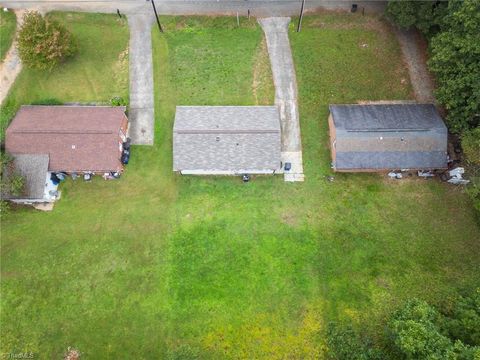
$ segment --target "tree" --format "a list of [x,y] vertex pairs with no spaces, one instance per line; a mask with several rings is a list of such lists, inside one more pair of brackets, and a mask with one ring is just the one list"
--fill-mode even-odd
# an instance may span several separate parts
[[51,69],[69,57],[73,56],[77,49],[75,41],[71,33],[62,25],[56,21],[44,17],[35,11],[25,13],[23,19],[23,23],[18,36],[18,49],[19,55],[23,63],[29,67],[41,69]]
[[447,30],[443,31],[431,39],[431,58],[428,63],[430,69],[436,76],[438,87],[436,94],[437,98],[445,107],[448,111],[447,119],[451,131],[458,133],[480,125],[480,41],[478,40],[480,32],[480,0],[466,0],[461,2],[453,1],[449,2],[449,14],[445,19]]
[[414,1],[402,0],[400,1],[390,1],[387,6],[386,12],[386,16],[396,24],[402,28],[407,29],[414,27],[418,28],[422,33],[428,37],[432,36],[442,29],[443,25],[444,25],[443,20],[447,12],[447,6],[448,2],[442,1]]
[[[389,330],[393,343],[394,348],[401,358],[409,359],[442,360],[440,359],[464,360],[473,360],[480,355],[480,348],[464,344],[461,340],[449,336],[448,332],[442,331],[442,324],[448,324],[448,319],[437,310],[426,302],[414,299],[408,301],[403,308],[395,312],[389,324]],[[467,326],[466,328],[462,327],[462,318],[458,319],[460,324],[456,322],[451,324],[452,331],[468,332],[471,325],[472,316],[466,316],[468,321],[464,322]]]

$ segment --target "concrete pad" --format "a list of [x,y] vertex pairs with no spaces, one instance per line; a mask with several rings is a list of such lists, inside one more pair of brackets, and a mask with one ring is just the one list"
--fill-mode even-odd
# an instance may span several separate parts
[[33,207],[38,210],[43,211],[52,211],[54,207],[54,202],[49,202],[47,203],[42,203],[34,204]]

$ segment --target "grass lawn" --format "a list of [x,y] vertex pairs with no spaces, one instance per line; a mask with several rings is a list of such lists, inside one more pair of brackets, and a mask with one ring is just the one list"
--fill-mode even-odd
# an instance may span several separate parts
[[51,71],[47,71],[24,68],[18,77],[3,105],[2,112],[0,119],[1,138],[3,138],[5,129],[12,115],[20,105],[54,99],[63,102],[103,102],[108,103],[113,96],[128,97],[128,48],[129,32],[126,20],[113,15],[78,13],[65,13],[56,12],[46,15],[64,24],[74,35],[78,44],[78,53],[63,64]]
[[79,348],[86,358],[321,358],[325,353],[324,332],[329,320],[347,320],[375,336],[381,332],[384,319],[404,299],[415,296],[437,303],[455,292],[480,285],[477,259],[480,254],[479,227],[467,198],[457,189],[435,181],[412,180],[390,181],[378,175],[337,175],[333,183],[324,179],[330,174],[327,134],[327,104],[365,100],[409,98],[411,91],[397,44],[378,19],[347,14],[306,16],[301,34],[290,32],[298,79],[306,183],[285,184],[282,177],[257,177],[245,185],[237,178],[186,177],[172,175],[171,134],[175,105],[209,104],[224,105],[273,103],[273,91],[261,29],[243,18],[241,28],[235,28],[235,18],[162,18],[167,30],[164,36],[153,28],[156,118],[155,147],[134,146],[131,161],[121,181],[68,182],[62,186],[63,196],[50,214],[21,209],[7,216],[2,223],[2,351],[21,350],[38,352],[42,357],[59,357],[69,345]]
[[1,63],[4,59],[8,50],[10,47],[13,40],[14,35],[16,26],[16,18],[15,14],[11,11],[5,12],[2,10],[0,10],[0,61]]

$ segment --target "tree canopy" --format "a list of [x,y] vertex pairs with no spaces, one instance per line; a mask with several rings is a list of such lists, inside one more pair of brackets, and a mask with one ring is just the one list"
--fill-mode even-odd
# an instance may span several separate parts
[[23,23],[18,36],[18,44],[17,46],[22,62],[29,67],[41,69],[51,69],[75,53],[76,49],[76,45],[72,35],[62,24],[44,17],[36,11],[26,12],[23,18]]

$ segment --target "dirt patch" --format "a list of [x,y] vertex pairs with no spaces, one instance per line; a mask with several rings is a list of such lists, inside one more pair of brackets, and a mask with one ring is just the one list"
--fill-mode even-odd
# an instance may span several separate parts
[[290,226],[297,226],[299,223],[297,215],[289,211],[286,211],[281,214],[281,219],[282,223],[286,224]]

